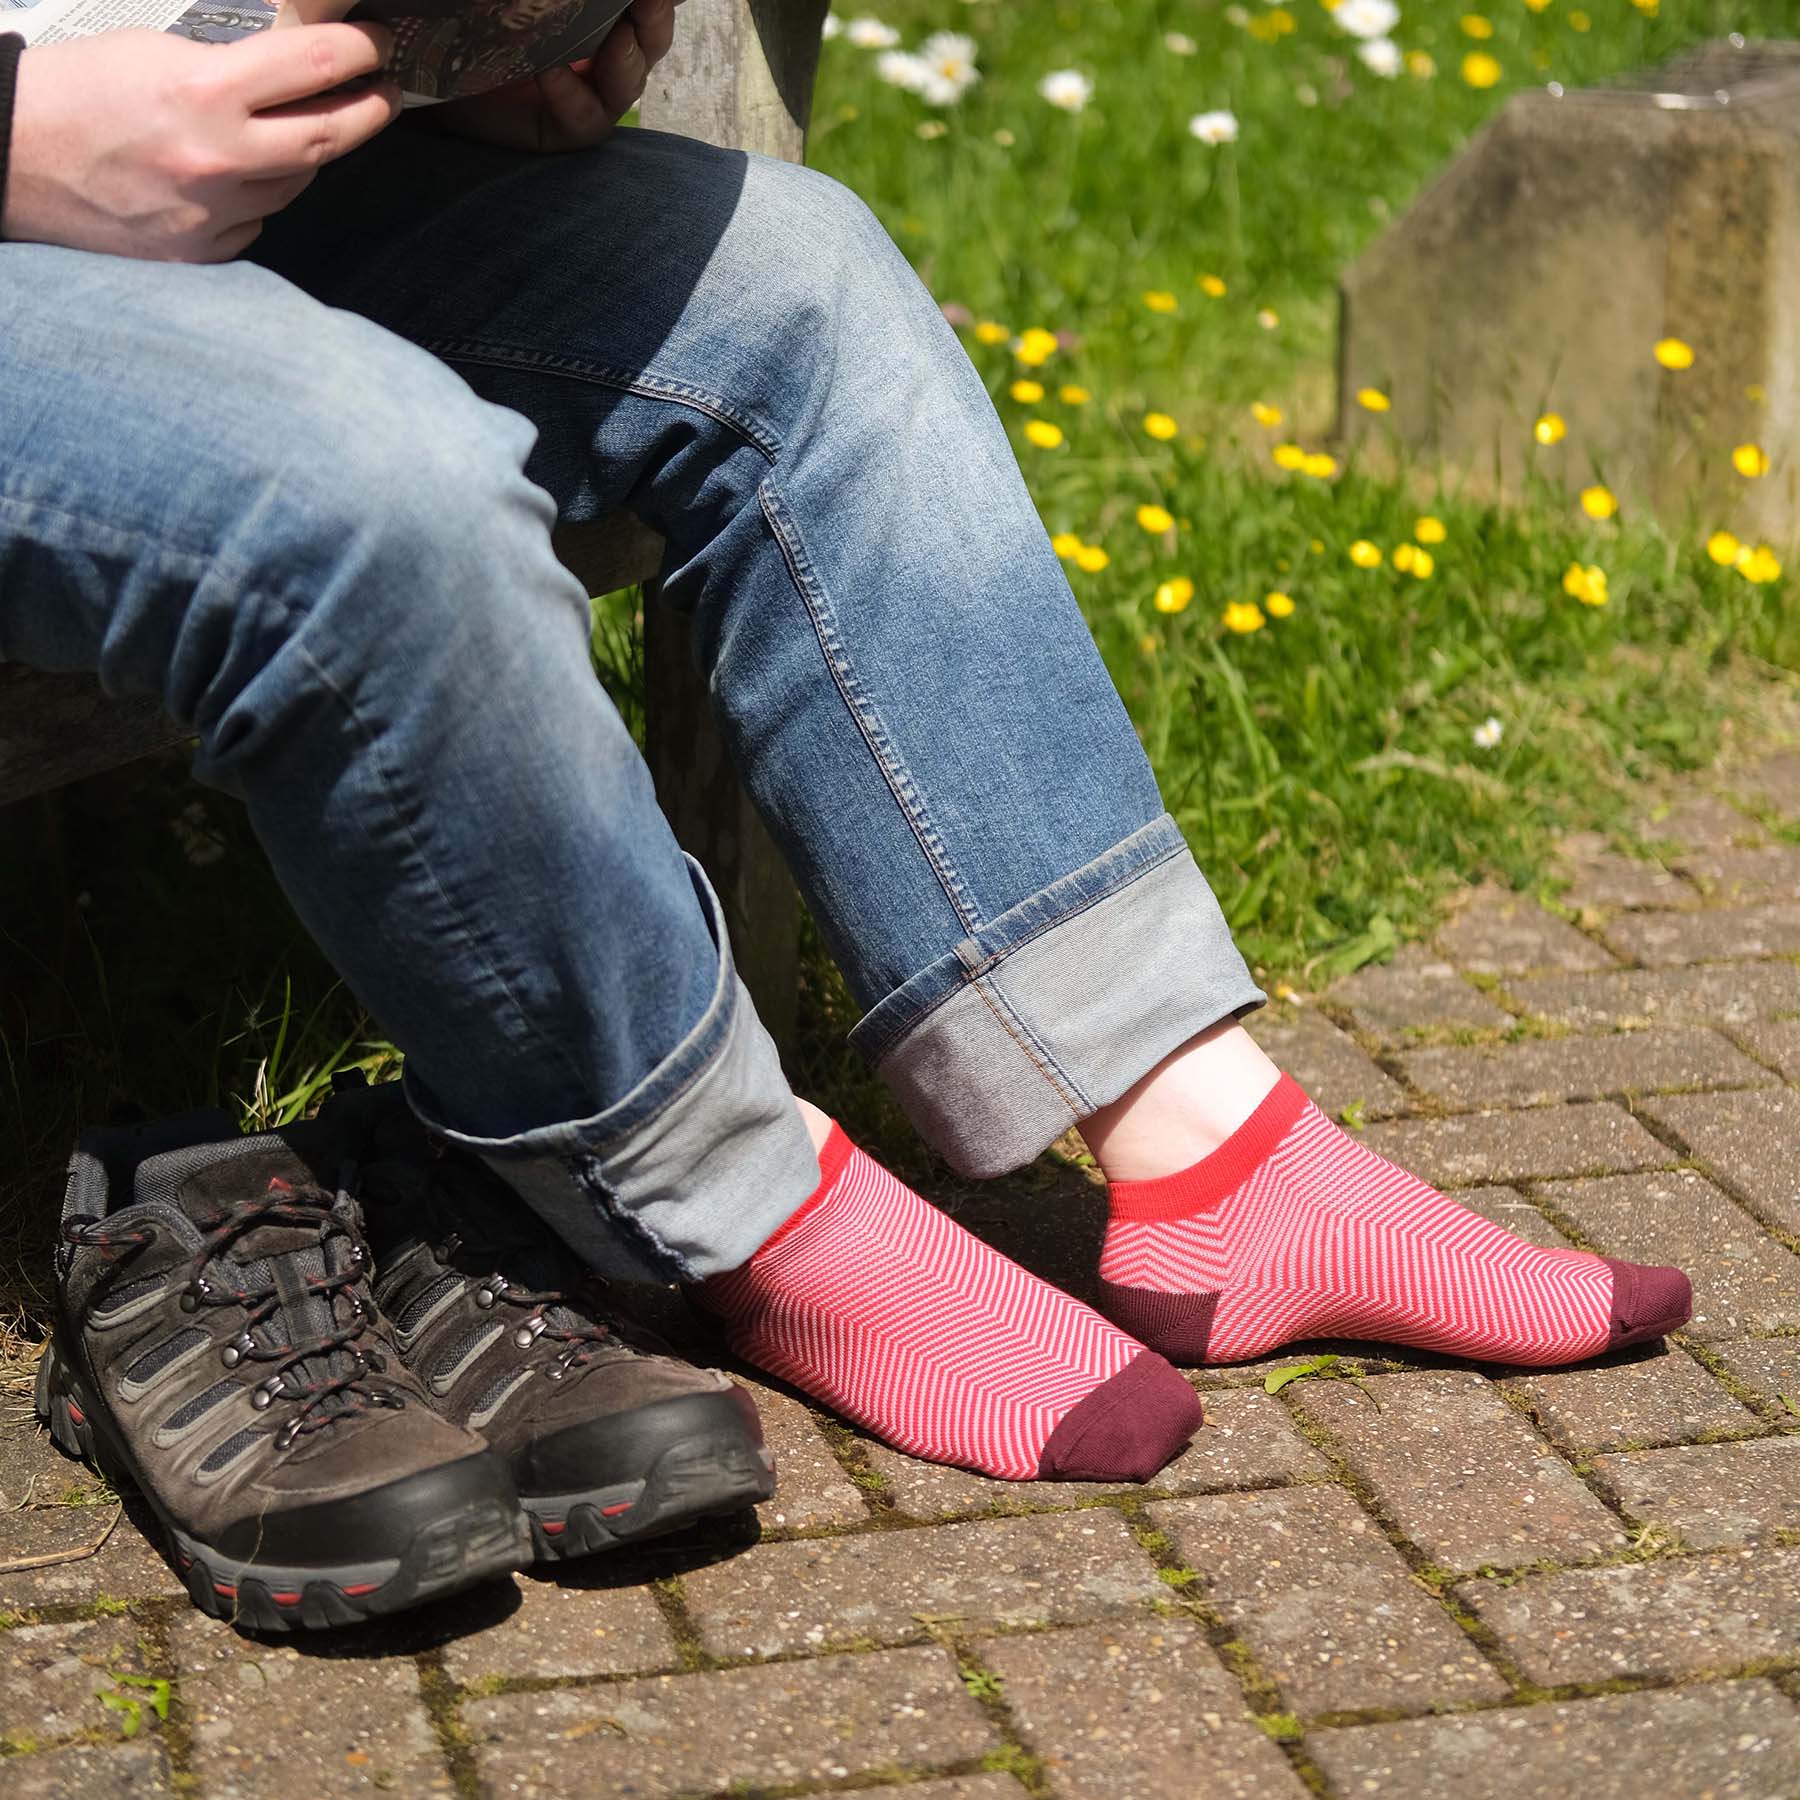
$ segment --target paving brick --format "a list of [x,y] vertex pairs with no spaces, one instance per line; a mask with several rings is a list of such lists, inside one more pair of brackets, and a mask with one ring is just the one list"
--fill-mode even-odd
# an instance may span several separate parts
[[892,1800],[1026,1800],[1027,1791],[1009,1774],[987,1773],[948,1780],[906,1784],[903,1788],[867,1790],[877,1800],[885,1794]]
[[1337,1117],[1345,1107],[1360,1106],[1366,1118],[1380,1118],[1403,1110],[1406,1105],[1406,1093],[1365,1054],[1350,1037],[1315,1012],[1273,1008],[1250,1016],[1246,1023],[1251,1034],[1270,1057],[1288,1072],[1329,1116]]
[[1677,866],[1707,894],[1723,901],[1800,898],[1800,845],[1778,844],[1756,848],[1715,850],[1682,857]]
[[1519,1575],[1510,1582],[1464,1582],[1454,1591],[1500,1638],[1528,1679],[1546,1686],[1603,1682],[1626,1676],[1674,1679],[1729,1671],[1765,1661],[1800,1662],[1800,1550],[1763,1549],[1553,1573]]
[[[1209,1391],[1202,1396],[1207,1421],[1184,1454],[1147,1484],[1152,1491],[1171,1494],[1203,1493],[1278,1483],[1324,1473],[1324,1466],[1276,1400],[1255,1391]],[[915,1518],[928,1519],[1007,1511],[1071,1509],[1087,1505],[1099,1496],[1146,1491],[1137,1483],[1006,1482],[908,1456],[876,1443],[867,1449],[871,1465],[884,1479],[888,1493],[900,1510]]]
[[1709,1165],[1773,1221],[1800,1234],[1800,1092],[1782,1087],[1765,1092],[1682,1096],[1645,1100],[1640,1108],[1648,1117],[1679,1135],[1699,1161]]
[[1781,1404],[1783,1395],[1792,1398],[1795,1409],[1800,1409],[1800,1337],[1721,1341],[1710,1346],[1733,1377],[1780,1409],[1793,1428],[1800,1429],[1800,1413],[1790,1411]]
[[1606,1254],[1626,1260],[1681,1267],[1689,1276],[1695,1290],[1695,1315],[1685,1331],[1701,1339],[1735,1337],[1750,1331],[1778,1331],[1800,1327],[1800,1260],[1767,1235],[1746,1212],[1710,1182],[1692,1170],[1543,1185],[1539,1195],[1552,1210],[1568,1218],[1585,1239]]
[[1606,929],[1606,940],[1625,957],[1647,967],[1755,959],[1789,955],[1800,950],[1800,902],[1785,900],[1713,910],[1630,915],[1613,921]]
[[1541,1212],[1534,1203],[1517,1189],[1503,1185],[1458,1189],[1456,1200],[1525,1241],[1546,1248],[1568,1248],[1570,1242]]
[[1506,1404],[1488,1379],[1472,1372],[1438,1370],[1368,1378],[1365,1391],[1349,1382],[1301,1382],[1289,1390],[1306,1416],[1336,1439],[1350,1465],[1372,1490],[1389,1520],[1436,1565],[1453,1569],[1508,1568],[1548,1559],[1563,1561],[1588,1558],[1627,1542],[1618,1521],[1523,1418]]
[[27,1748],[115,1724],[119,1715],[104,1708],[96,1696],[117,1686],[116,1673],[146,1673],[138,1645],[138,1629],[129,1619],[113,1617],[79,1623],[23,1625],[0,1635],[0,1745]]
[[137,1800],[137,1796],[173,1794],[167,1758],[160,1744],[139,1740],[115,1747],[74,1747],[55,1753],[10,1759],[5,1763],[7,1800],[128,1800]]
[[55,1509],[86,1514],[85,1507],[106,1497],[106,1488],[94,1472],[56,1449],[47,1432],[39,1426],[28,1404],[20,1404],[0,1416],[0,1510],[7,1515],[0,1529],[9,1529],[16,1523],[14,1515],[24,1509]]
[[1754,1430],[1761,1422],[1689,1356],[1674,1348],[1624,1361],[1567,1371],[1535,1372],[1507,1383],[1527,1398],[1547,1430],[1578,1452],[1689,1442],[1705,1434]]
[[1167,1593],[1123,1520],[1108,1508],[973,1522],[917,1531],[876,1531],[850,1536],[767,1545],[685,1577],[684,1596],[707,1650],[730,1657],[812,1651],[849,1642],[899,1642],[923,1636],[925,1619],[954,1618],[966,1627],[1083,1622],[1117,1615]]
[[1772,1534],[1800,1528],[1800,1437],[1787,1435],[1751,1441],[1657,1449],[1595,1458],[1596,1471],[1615,1488],[1625,1509],[1639,1521],[1673,1530],[1687,1547],[1702,1550],[1727,1549],[1768,1542]]
[[984,1644],[982,1658],[1001,1676],[1006,1700],[1030,1748],[1042,1758],[1054,1790],[1066,1800],[1166,1800],[1200,1794],[1225,1800],[1303,1800],[1305,1790],[1271,1740],[1250,1722],[1240,1691],[1192,1622],[1171,1619],[1039,1634]]
[[1165,1502],[1151,1507],[1149,1517],[1171,1538],[1183,1562],[1201,1574],[1201,1590],[1280,1686],[1288,1705],[1308,1715],[1368,1707],[1420,1708],[1502,1698],[1508,1690],[1500,1677],[1408,1571],[1406,1565],[1346,1492],[1333,1485]]
[[246,1639],[221,1622],[191,1612],[178,1619],[171,1634],[181,1698],[190,1722],[192,1762],[208,1800],[263,1800],[277,1796],[313,1800],[326,1796],[449,1791],[449,1777],[421,1702],[417,1668],[409,1659],[350,1653],[334,1644],[326,1652]]
[[[558,1579],[519,1578],[519,1607],[487,1628],[452,1638],[443,1648],[446,1669],[455,1680],[467,1683],[490,1677],[553,1677],[612,1675],[678,1668],[680,1654],[653,1598],[645,1589],[576,1585],[591,1567],[581,1562],[558,1572]],[[601,1558],[592,1566],[595,1580],[605,1580],[608,1564]]]
[[1505,1012],[1460,978],[1452,965],[1415,946],[1405,946],[1388,965],[1370,965],[1334,986],[1330,998],[1350,1008],[1360,1026],[1394,1042],[1434,1030],[1503,1030],[1513,1022]]
[[1800,1713],[1767,1681],[1745,1681],[1657,1693],[1641,1693],[1337,1730],[1309,1737],[1308,1750],[1340,1794],[1377,1796],[1384,1800],[1515,1800],[1528,1795],[1581,1795],[1586,1800],[1640,1800],[1648,1793],[1665,1800],[1789,1800],[1800,1753]]
[[903,1766],[940,1766],[980,1758],[999,1742],[944,1650],[931,1647],[507,1696],[467,1704],[463,1711],[486,1796],[631,1796],[633,1800],[661,1800],[722,1790],[815,1784]]
[[0,1569],[0,1610],[28,1613],[44,1606],[87,1603],[102,1597],[129,1600],[186,1593],[162,1556],[149,1544],[132,1521],[130,1508],[121,1516],[97,1553],[87,1553],[106,1530],[116,1508],[110,1504],[86,1507],[56,1507],[9,1514],[0,1519],[0,1554],[9,1561],[49,1555],[60,1559],[42,1567]]
[[1752,768],[1736,773],[1728,784],[1734,793],[1742,794],[1754,804],[1766,806],[1788,819],[1800,818],[1800,751],[1783,751],[1764,758]]
[[765,1529],[798,1530],[859,1523],[869,1515],[863,1498],[831,1451],[811,1410],[789,1395],[759,1383],[745,1382],[761,1413],[766,1439],[776,1458],[778,1488],[773,1498],[756,1509]]
[[1666,1165],[1678,1159],[1620,1107],[1609,1102],[1521,1112],[1393,1122],[1370,1127],[1361,1138],[1371,1149],[1439,1186],[1453,1187],[1530,1178],[1634,1171]]
[[1489,975],[1518,974],[1533,970],[1581,970],[1613,967],[1616,959],[1574,927],[1526,897],[1491,888],[1475,890],[1437,935],[1436,950],[1460,970]]
[[1642,835],[1651,840],[1673,843],[1687,851],[1718,849],[1759,842],[1765,834],[1755,820],[1716,795],[1685,794],[1671,804],[1657,807],[1641,822]]
[[1756,1023],[1743,1027],[1739,1035],[1752,1054],[1772,1065],[1790,1082],[1800,1082],[1800,1019],[1788,1019],[1783,1021]]
[[1722,966],[1600,972],[1588,974],[1512,978],[1507,985],[1509,994],[1532,1016],[1583,1031],[1657,1024],[1721,1023],[1738,1025],[1800,1011],[1800,967],[1778,962],[1759,966],[1750,981],[1741,969]]
[[1571,882],[1562,897],[1565,904],[1582,910],[1647,909],[1693,905],[1700,898],[1695,888],[1679,874],[1652,860],[1628,857],[1603,847],[1604,841],[1584,835],[1567,843],[1559,862]]

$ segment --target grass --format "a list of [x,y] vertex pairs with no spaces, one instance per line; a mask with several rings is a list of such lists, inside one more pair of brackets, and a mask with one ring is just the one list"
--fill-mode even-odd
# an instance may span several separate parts
[[[969,321],[962,335],[1013,437],[1047,528],[1105,552],[1068,573],[1178,816],[1254,961],[1271,978],[1316,985],[1426,928],[1447,889],[1485,873],[1522,885],[1541,878],[1552,833],[1570,825],[1625,826],[1640,782],[1713,758],[1729,727],[1753,736],[1760,705],[1794,689],[1800,614],[1783,582],[1759,586],[1709,560],[1696,530],[1663,531],[1643,518],[1591,522],[1549,481],[1502,509],[1452,470],[1413,466],[1391,449],[1320,478],[1273,468],[1274,442],[1330,447],[1336,273],[1517,85],[1553,75],[1571,86],[1640,66],[1724,31],[1800,36],[1796,0],[1696,1],[1649,16],[1627,0],[1590,0],[1588,31],[1561,0],[1538,12],[1508,0],[1479,44],[1465,35],[1458,6],[1409,3],[1395,37],[1437,71],[1385,81],[1365,70],[1317,0],[1235,10],[1184,0],[886,0],[881,12],[911,44],[942,27],[974,35],[983,82],[942,114],[877,79],[872,55],[839,37],[824,52],[811,160],[866,195],[939,299]],[[155,1114],[215,1103],[247,1124],[303,1113],[336,1065],[382,1066],[393,1054],[292,919],[234,803],[191,788],[178,758],[162,758],[0,816],[0,1292],[16,1326],[42,1319],[56,1174],[77,1128],[129,1101]],[[816,1092],[862,1095],[840,1045],[846,999],[810,937],[797,1068]],[[631,721],[643,707],[633,595],[597,604],[595,662]],[[1067,115],[1037,97],[1038,79],[1067,66],[1096,82],[1087,110]],[[1423,581],[1391,564],[1426,513],[1445,527]],[[1241,119],[1237,144],[1210,148],[1187,133],[1189,116],[1216,107]],[[1605,568],[1608,604],[1585,606],[1562,586],[1572,563]],[[1032,326],[1067,335],[1041,367],[1023,367],[1009,340]],[[1494,55],[1505,78],[1479,91],[1458,75],[1469,49]],[[1233,634],[1221,619],[1229,604],[1259,607],[1260,628]],[[1385,553],[1379,569],[1357,568],[1348,546],[1366,538]],[[1063,432],[1055,450],[1027,440],[1033,418]],[[1471,736],[1491,715],[1505,730],[1489,750]],[[1170,439],[1145,433],[1151,411],[1176,421]],[[1289,617],[1261,610],[1271,591],[1294,598]],[[1140,526],[1144,506],[1166,508],[1169,528]],[[975,320],[1003,325],[1002,342],[978,342]],[[1019,379],[1040,381],[1042,400],[1015,399]],[[1252,405],[1281,409],[1280,426],[1258,424]]]

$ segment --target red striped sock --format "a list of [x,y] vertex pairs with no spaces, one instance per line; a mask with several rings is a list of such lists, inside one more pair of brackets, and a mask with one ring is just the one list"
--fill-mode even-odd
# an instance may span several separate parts
[[1178,1362],[1229,1362],[1259,1357],[1287,1342],[1310,1338],[1366,1338],[1529,1367],[1561,1364],[1661,1335],[1690,1317],[1692,1291],[1681,1272],[1527,1244],[1385,1160],[1331,1123],[1285,1075],[1248,1121],[1218,1150],[1177,1175],[1110,1186],[1110,1219],[1101,1255],[1101,1306],[1114,1320]]
[[1198,1401],[1185,1379],[1094,1311],[1031,1275],[962,1228],[864,1155],[835,1124],[820,1153],[821,1183],[813,1197],[743,1267],[700,1283],[695,1297],[725,1321],[733,1350],[911,1454],[1009,1479],[1147,1479],[1184,1446],[1202,1420]]

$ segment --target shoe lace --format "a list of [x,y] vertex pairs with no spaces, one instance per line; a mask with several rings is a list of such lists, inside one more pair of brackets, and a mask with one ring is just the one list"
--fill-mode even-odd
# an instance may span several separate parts
[[[486,1311],[503,1305],[526,1311],[527,1317],[512,1330],[515,1344],[525,1349],[540,1341],[562,1346],[544,1372],[557,1380],[587,1365],[606,1347],[619,1341],[616,1326],[602,1314],[606,1284],[600,1276],[589,1275],[573,1288],[527,1288],[494,1269],[477,1280],[472,1295],[476,1305]],[[453,1233],[436,1248],[441,1261],[454,1265],[468,1258],[471,1250],[459,1233]],[[486,1256],[477,1252],[475,1260],[486,1261]]]
[[[242,1328],[221,1353],[228,1368],[246,1361],[273,1365],[253,1390],[252,1405],[263,1411],[280,1399],[299,1406],[276,1435],[276,1449],[285,1450],[300,1438],[330,1425],[341,1415],[377,1408],[403,1409],[401,1395],[369,1384],[367,1376],[385,1370],[385,1360],[377,1350],[362,1348],[359,1341],[376,1320],[375,1309],[357,1289],[372,1261],[366,1240],[335,1209],[335,1197],[315,1185],[290,1185],[276,1178],[266,1191],[194,1220],[204,1236],[191,1261],[179,1305],[189,1313],[201,1307],[236,1306],[246,1310]],[[350,1240],[346,1266],[332,1274],[328,1255],[325,1275],[302,1277],[308,1290],[324,1299],[335,1321],[337,1295],[347,1294],[351,1310],[346,1324],[298,1343],[260,1341],[255,1334],[278,1316],[282,1301],[277,1285],[241,1286],[209,1277],[206,1270],[246,1233],[263,1224],[315,1227],[322,1250],[336,1236]],[[153,1239],[153,1233],[137,1227],[118,1228],[105,1219],[82,1216],[66,1221],[62,1235],[68,1243],[96,1248],[111,1262]],[[322,1376],[305,1367],[316,1360]]]

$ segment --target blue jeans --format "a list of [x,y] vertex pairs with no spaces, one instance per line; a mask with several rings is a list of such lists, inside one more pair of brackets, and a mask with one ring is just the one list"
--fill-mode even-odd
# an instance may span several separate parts
[[0,243],[0,659],[95,671],[110,692],[150,692],[196,733],[198,776],[239,795],[301,919],[405,1054],[412,1103],[435,1128],[486,1155],[596,1266],[691,1279],[741,1264],[812,1191],[818,1168],[772,1047],[735,973],[712,891],[674,842],[632,741],[588,668],[586,594],[551,554],[551,527],[625,507],[667,536],[660,602],[685,610],[730,750],[865,1014],[852,1035],[938,1151],[973,1175],[1016,1168],[1203,1028],[1261,999],[1156,785],[1055,558],[984,387],[926,291],[860,200],[816,172],[641,130],[588,154],[536,159],[406,127],[336,164],[267,231],[251,263],[183,267]]

